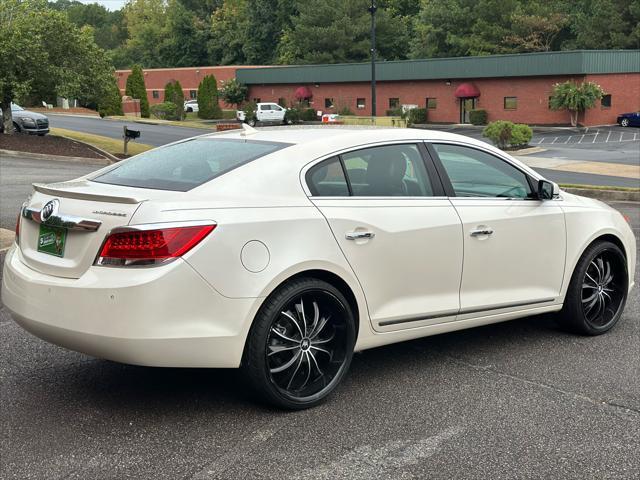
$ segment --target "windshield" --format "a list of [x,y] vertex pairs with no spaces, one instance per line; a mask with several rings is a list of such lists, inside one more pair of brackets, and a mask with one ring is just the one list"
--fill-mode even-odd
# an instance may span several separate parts
[[23,111],[24,109],[18,105],[12,103],[11,106],[11,110],[14,111]]
[[140,154],[120,164],[116,167],[92,179],[95,182],[134,187],[179,191],[187,191],[205,183],[239,166],[288,146],[289,144],[272,142],[230,139],[197,138]]

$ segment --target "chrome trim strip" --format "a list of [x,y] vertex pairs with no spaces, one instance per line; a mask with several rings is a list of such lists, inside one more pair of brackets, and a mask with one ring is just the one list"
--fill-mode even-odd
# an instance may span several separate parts
[[434,315],[399,319],[384,321],[377,323],[380,327],[413,322],[422,321],[439,318],[447,317],[455,315],[461,315],[492,311],[496,310],[526,306],[552,302],[556,300],[555,298],[547,298],[534,301],[519,302],[495,305],[488,308],[481,308],[467,309],[453,310]]
[[43,221],[41,217],[41,210],[23,206],[21,213],[21,216],[26,219],[31,220],[39,224],[42,224],[54,227],[60,227],[75,231],[97,231],[103,222],[97,220],[79,217],[71,215],[66,215],[60,214],[52,215]]

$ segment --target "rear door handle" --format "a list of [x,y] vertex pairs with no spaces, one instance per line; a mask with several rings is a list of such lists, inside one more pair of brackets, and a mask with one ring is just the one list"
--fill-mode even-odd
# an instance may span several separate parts
[[344,237],[348,240],[367,239],[371,239],[375,237],[375,233],[366,231],[354,231],[350,232],[347,232]]
[[493,229],[487,227],[487,228],[472,230],[470,233],[471,236],[478,236],[491,235],[494,233]]

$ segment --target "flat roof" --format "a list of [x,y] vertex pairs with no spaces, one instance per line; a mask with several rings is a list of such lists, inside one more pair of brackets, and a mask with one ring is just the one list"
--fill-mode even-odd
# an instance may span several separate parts
[[[467,57],[437,58],[413,60],[376,62],[376,77],[378,81],[388,81],[511,77],[621,73],[640,73],[640,50],[578,50]],[[307,65],[239,69],[236,73],[238,80],[245,84],[291,84],[324,83],[370,82],[371,70],[370,63]]]

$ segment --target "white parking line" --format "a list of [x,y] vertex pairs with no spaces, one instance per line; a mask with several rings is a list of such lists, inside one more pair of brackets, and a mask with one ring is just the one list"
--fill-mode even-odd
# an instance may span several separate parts
[[596,143],[596,140],[598,136],[599,132],[600,131],[596,132],[596,133],[592,142],[592,143]]
[[583,134],[580,139],[577,143],[582,143],[583,139],[584,139],[585,135]]
[[611,135],[611,130],[610,130],[605,141],[605,143],[609,142],[609,139]]
[[623,132],[620,133],[620,137],[619,141],[622,142],[623,134]]
[[555,137],[553,141],[550,143],[553,144],[558,140],[558,137]]

